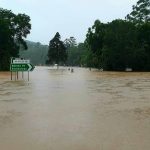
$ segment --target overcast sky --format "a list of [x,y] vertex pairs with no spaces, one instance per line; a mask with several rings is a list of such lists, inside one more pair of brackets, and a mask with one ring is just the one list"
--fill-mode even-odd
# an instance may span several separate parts
[[63,40],[70,37],[70,36],[74,36],[77,40],[77,42],[82,42],[85,40],[85,36],[89,27],[91,27],[96,19],[98,19],[102,22],[109,22],[115,19],[121,18],[122,20],[132,9],[132,5],[136,4],[137,0],[0,0],[0,7],[11,10],[15,13],[24,13],[30,16],[31,20],[32,28],[30,35],[28,35],[27,39],[32,41],[44,43],[42,44],[48,44],[51,39],[52,39],[56,32],[59,32]]

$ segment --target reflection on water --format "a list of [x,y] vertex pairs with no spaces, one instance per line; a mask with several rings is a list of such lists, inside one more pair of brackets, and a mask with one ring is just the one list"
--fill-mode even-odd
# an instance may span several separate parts
[[30,75],[30,82],[27,81],[27,74],[24,74],[25,80],[21,79],[21,73],[19,77],[21,80],[17,81],[10,81],[10,72],[0,72],[0,149],[5,150],[86,150],[150,150],[150,89],[150,73],[134,73],[112,72],[100,72],[95,70],[91,71],[81,68],[75,68],[73,73],[69,72],[66,68],[61,68],[58,70],[46,67],[37,67]]

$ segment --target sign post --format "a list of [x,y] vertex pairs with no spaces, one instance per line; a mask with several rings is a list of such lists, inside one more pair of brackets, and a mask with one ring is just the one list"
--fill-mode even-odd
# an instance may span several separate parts
[[30,63],[30,60],[28,60],[17,58],[11,58],[10,70],[11,72],[11,81],[12,79],[12,72],[15,72],[15,81],[16,79],[16,75],[18,80],[18,73],[19,71],[22,72],[22,79],[23,77],[23,72],[28,72],[28,82],[29,80],[29,71],[33,71],[35,67]]

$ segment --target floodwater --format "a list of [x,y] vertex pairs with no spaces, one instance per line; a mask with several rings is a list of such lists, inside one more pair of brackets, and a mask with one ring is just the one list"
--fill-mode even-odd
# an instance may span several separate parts
[[88,69],[80,68],[74,68],[73,74],[66,69],[54,70],[47,67],[37,67],[34,71],[30,73],[30,82],[27,81],[27,73],[24,74],[25,79],[21,80],[21,74],[18,81],[10,81],[10,72],[0,72],[0,150],[150,150],[150,73],[129,73],[117,72],[99,72],[95,70],[89,71]]

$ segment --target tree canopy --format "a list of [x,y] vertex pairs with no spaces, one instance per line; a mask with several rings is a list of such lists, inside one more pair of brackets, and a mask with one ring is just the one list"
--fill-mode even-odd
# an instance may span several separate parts
[[60,40],[61,38],[60,34],[57,32],[54,37],[50,42],[49,44],[48,57],[47,63],[53,64],[55,63],[59,65],[61,63],[65,63],[65,62],[67,59],[67,53],[66,48],[63,42],[63,41]]
[[123,71],[127,68],[131,68],[136,71],[150,71],[150,1],[148,0],[138,0],[137,5],[133,6],[133,10],[128,16],[127,14],[126,20],[117,19],[105,24],[100,22],[99,20],[96,20],[94,24],[91,28],[89,28],[87,33],[85,43],[88,49],[87,53],[86,54],[86,66],[99,68],[103,68],[105,70],[114,70]]
[[19,50],[21,46],[25,49],[27,49],[27,46],[25,40],[24,40],[30,32],[31,26],[30,21],[30,17],[24,14],[14,14],[12,11],[1,8],[0,9],[0,70],[7,70],[9,69],[10,57],[18,57],[19,53]]
[[[63,42],[59,33],[57,32],[54,37],[49,43],[49,46],[43,46],[38,43],[35,44],[38,50],[38,51],[33,50],[34,46],[31,48],[38,59],[42,58],[41,61],[36,60],[32,57],[35,63],[38,64],[38,63],[43,64],[44,60],[48,58],[47,63],[52,64],[57,63],[58,65],[66,63],[67,65],[78,66],[86,66],[91,67],[102,68],[105,70],[112,70],[123,71],[127,68],[131,68],[135,71],[150,71],[150,0],[138,0],[138,2],[132,7],[132,11],[123,19],[116,19],[111,22],[103,23],[99,20],[95,21],[92,27],[89,28],[87,32],[85,42],[77,44],[76,39],[73,37],[68,38]],[[26,49],[27,47],[25,40],[26,36],[30,33],[31,26],[30,21],[30,17],[24,14],[15,14],[8,10],[0,8],[0,70],[8,70],[9,66],[10,57],[16,57],[19,55],[19,49]],[[47,56],[44,54],[48,51]],[[20,53],[21,54],[25,55],[27,54]],[[44,49],[45,51],[41,50]]]
[[141,24],[145,23],[150,22],[150,0],[139,0],[136,5],[133,5],[132,9],[133,9],[131,13],[126,16],[126,19],[130,21],[131,22],[135,23],[136,24]]

